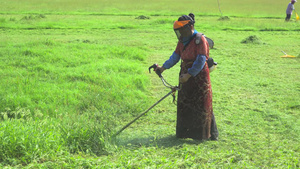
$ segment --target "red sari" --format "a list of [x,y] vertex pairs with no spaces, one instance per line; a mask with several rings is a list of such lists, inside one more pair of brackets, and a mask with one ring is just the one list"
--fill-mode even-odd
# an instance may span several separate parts
[[[207,139],[217,139],[218,133],[215,122],[213,113],[212,100],[212,92],[209,71],[207,63],[205,65],[201,71],[194,77],[190,77],[188,81],[182,85],[182,89],[178,92],[177,109],[177,115],[176,136],[180,138],[191,138],[200,140]],[[192,67],[193,63],[196,59],[197,55],[205,55],[208,60],[209,56],[209,46],[204,36],[201,36],[201,43],[197,45],[195,42],[195,38],[190,41],[190,43],[185,46],[180,42],[178,42],[175,52],[180,55],[182,61],[181,66],[180,75],[188,72],[188,68]]]

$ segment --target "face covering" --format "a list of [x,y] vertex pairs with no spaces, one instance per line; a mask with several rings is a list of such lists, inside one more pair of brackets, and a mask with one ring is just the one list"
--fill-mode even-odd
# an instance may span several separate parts
[[182,27],[175,29],[174,30],[177,37],[179,41],[183,43],[184,45],[188,44],[191,39],[193,35],[193,33],[189,24],[187,24]]

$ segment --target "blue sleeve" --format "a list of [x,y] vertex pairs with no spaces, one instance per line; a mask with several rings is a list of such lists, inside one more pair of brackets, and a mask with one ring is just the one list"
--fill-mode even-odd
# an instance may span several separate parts
[[206,60],[206,56],[204,55],[198,55],[191,68],[188,69],[188,73],[195,77],[203,68],[205,64]]
[[180,60],[180,56],[176,53],[175,54],[175,50],[173,53],[167,61],[165,61],[165,63],[163,65],[164,68],[167,69],[171,68],[172,67]]

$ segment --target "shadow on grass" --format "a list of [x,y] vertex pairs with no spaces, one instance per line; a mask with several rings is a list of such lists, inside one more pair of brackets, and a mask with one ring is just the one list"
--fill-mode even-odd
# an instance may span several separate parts
[[128,147],[142,147],[140,146],[149,147],[157,147],[161,148],[176,147],[181,146],[184,144],[191,144],[197,145],[203,143],[204,141],[202,140],[184,139],[177,138],[175,135],[171,135],[164,137],[160,138],[150,137],[141,138],[137,138],[126,140],[120,141],[119,144],[120,145]]

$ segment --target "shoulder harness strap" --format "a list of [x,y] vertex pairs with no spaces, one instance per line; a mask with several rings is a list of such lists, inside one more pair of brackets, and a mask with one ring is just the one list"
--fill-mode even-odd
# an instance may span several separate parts
[[195,42],[197,46],[198,45],[202,42],[202,38],[201,40],[202,36],[204,36],[207,41],[209,45],[209,48],[213,48],[214,47],[214,43],[213,40],[212,40],[204,35],[203,33],[197,33],[195,38],[196,38]]
[[196,38],[195,42],[197,45],[201,43],[201,38],[203,34],[201,33],[197,33],[195,38]]

